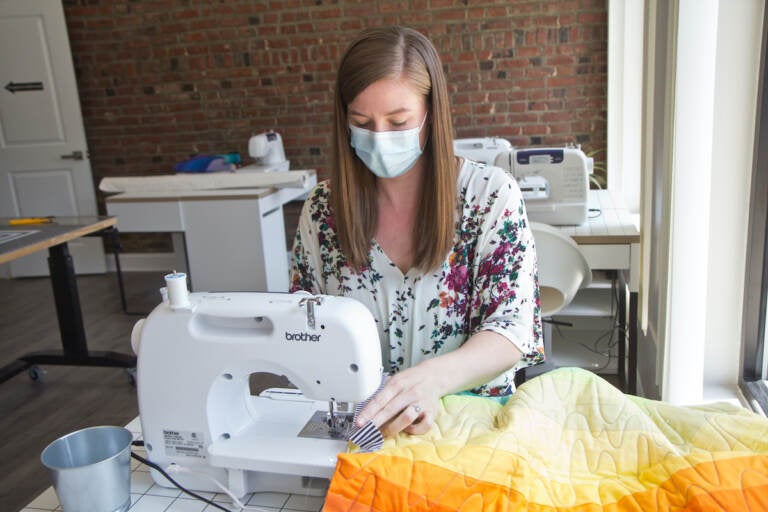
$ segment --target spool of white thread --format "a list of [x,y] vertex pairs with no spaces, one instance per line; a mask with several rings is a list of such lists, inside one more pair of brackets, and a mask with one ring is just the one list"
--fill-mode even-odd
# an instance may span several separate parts
[[174,271],[173,273],[165,275],[165,280],[169,302],[171,309],[190,308],[189,293],[187,286],[186,273],[178,273]]

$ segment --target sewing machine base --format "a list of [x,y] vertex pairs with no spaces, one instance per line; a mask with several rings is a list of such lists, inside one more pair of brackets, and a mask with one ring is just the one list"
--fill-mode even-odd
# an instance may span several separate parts
[[[229,480],[220,481],[225,485],[240,499],[250,493],[269,492],[292,494],[303,496],[325,496],[330,483],[330,478],[311,477],[264,472],[230,471]],[[185,488],[203,492],[220,493],[221,489],[207,479],[199,478],[190,475],[180,478],[176,475],[170,475]],[[176,487],[157,471],[151,468],[150,473],[155,483],[163,487],[176,489]]]
[[[203,433],[189,432],[167,428],[165,454],[170,457],[166,460],[208,475],[225,485],[239,497],[252,492],[280,492],[308,495],[323,495],[335,467],[337,454],[346,450],[345,432],[340,428],[351,428],[353,413],[336,411],[333,426],[329,425],[328,403],[306,399],[298,389],[269,388],[256,396],[248,397],[250,409],[262,411],[264,421],[257,422],[238,432],[225,435],[208,446],[207,454],[195,440],[203,437]],[[220,492],[212,480],[188,472],[172,476],[186,488],[211,492]],[[158,486],[173,487],[162,475],[153,471],[152,475]],[[207,460],[206,465],[200,465],[200,460]]]

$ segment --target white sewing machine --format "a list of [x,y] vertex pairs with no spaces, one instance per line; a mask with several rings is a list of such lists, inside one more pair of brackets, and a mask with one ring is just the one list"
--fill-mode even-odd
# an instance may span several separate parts
[[546,148],[516,149],[496,155],[495,164],[511,173],[517,180],[524,197],[528,216],[531,221],[554,225],[580,225],[587,220],[588,205],[589,175],[593,170],[593,159],[587,157],[579,147],[565,147],[563,148]]
[[524,199],[528,216],[531,221],[554,225],[580,225],[587,220],[589,181],[589,176],[593,171],[593,159],[586,156],[579,147],[513,149],[507,140],[495,138],[471,138],[454,140],[454,150],[456,154],[478,161],[498,166],[510,173],[518,182]]
[[290,167],[290,162],[286,158],[283,145],[282,138],[279,133],[273,131],[269,131],[256,135],[252,136],[249,140],[248,148],[249,156],[254,159],[254,163],[238,168],[237,172],[271,172],[288,171]]
[[506,139],[494,137],[483,137],[479,138],[469,138],[455,139],[453,145],[455,154],[462,156],[474,161],[488,165],[495,165],[495,160],[498,155],[509,152],[513,149],[512,144]]
[[[136,356],[139,411],[148,459],[164,468],[174,464],[193,472],[174,472],[171,476],[188,489],[221,492],[206,474],[229,487],[239,497],[255,491],[298,492],[302,494],[322,493],[335,469],[337,454],[347,449],[343,429],[350,428],[354,402],[362,402],[376,391],[381,383],[382,370],[379,340],[373,316],[362,304],[350,298],[278,293],[187,293],[185,281],[181,293],[166,276],[170,299],[157,306],[146,319],[138,321],[131,336]],[[251,396],[249,381],[251,374],[260,372],[286,376],[298,389],[269,388],[257,396]],[[160,473],[152,470],[153,477],[159,485],[172,486]]]

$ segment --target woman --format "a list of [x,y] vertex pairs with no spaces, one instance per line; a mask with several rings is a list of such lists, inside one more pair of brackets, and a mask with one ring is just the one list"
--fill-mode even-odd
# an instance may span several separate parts
[[386,436],[401,432],[424,434],[433,424],[442,395],[465,391],[484,396],[508,397],[514,390],[514,370],[543,361],[543,353],[534,245],[518,185],[502,170],[454,157],[452,145],[452,127],[446,83],[438,53],[428,39],[416,31],[401,27],[365,29],[350,45],[340,63],[335,91],[335,131],[330,182],[319,183],[303,206],[295,241],[291,291],[305,290],[315,294],[343,295],[358,299],[372,311],[378,326],[385,370],[393,373],[384,387],[358,415],[358,427],[371,420]]

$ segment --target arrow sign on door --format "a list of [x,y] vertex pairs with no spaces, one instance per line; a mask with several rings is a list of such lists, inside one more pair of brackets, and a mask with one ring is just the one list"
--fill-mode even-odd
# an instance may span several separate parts
[[32,91],[43,90],[43,82],[22,82],[18,83],[10,82],[4,88],[14,94],[18,91],[19,92]]

